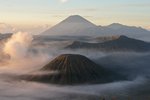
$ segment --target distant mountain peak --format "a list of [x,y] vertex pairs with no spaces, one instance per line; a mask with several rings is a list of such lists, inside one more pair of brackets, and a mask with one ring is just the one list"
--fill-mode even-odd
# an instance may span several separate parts
[[109,25],[108,26],[108,27],[114,29],[118,29],[123,27],[127,27],[128,26],[118,23],[113,23]]
[[130,28],[134,29],[132,28],[141,29],[143,30],[143,28],[142,27],[130,26],[118,23],[113,23],[107,26],[108,27],[114,29],[127,28],[129,28],[132,29]]
[[123,41],[128,42],[130,41],[134,42],[141,41],[139,40],[125,36],[126,35],[122,35],[117,39],[113,41],[121,41],[119,42]]
[[[150,36],[150,32],[143,28],[134,26],[130,26],[118,23],[113,23],[107,26],[98,26],[89,21],[85,18],[79,15],[71,15],[59,23],[45,31],[41,34],[50,35],[56,35],[77,36],[96,36],[119,35],[125,35],[133,38],[143,39],[141,38],[145,39],[145,36]],[[149,42],[149,37],[148,40]]]
[[123,24],[117,23],[113,23],[109,25],[122,25],[125,26]]
[[124,35],[122,35],[118,38],[121,39],[128,39],[130,38]]
[[78,15],[72,15],[67,18],[84,18],[82,16]]
[[62,23],[68,22],[66,23],[81,23],[90,24],[94,26],[97,26],[95,25],[86,19],[79,15],[72,15],[68,17],[64,20],[63,19]]
[[44,32],[43,34],[62,35],[82,35],[87,36],[92,34],[96,34],[99,33],[100,28],[86,19],[82,17],[79,15],[73,15],[66,18],[66,19],[56,25],[49,29]]

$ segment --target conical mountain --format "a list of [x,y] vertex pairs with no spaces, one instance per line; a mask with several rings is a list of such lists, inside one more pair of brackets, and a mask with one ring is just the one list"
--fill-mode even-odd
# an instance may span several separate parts
[[41,34],[52,35],[69,35],[74,36],[78,35],[82,36],[81,35],[85,36],[94,35],[100,32],[100,28],[92,23],[86,19],[78,15],[75,15],[71,16],[67,18],[53,27],[47,30],[43,33]]
[[42,75],[38,75],[28,76],[26,79],[33,81],[36,81],[45,82],[57,84],[67,84],[71,85],[75,84],[79,84],[84,83],[82,84],[97,83],[101,83],[110,82],[116,80],[121,79],[121,77],[115,73],[110,71],[109,70],[102,67],[92,61],[86,57],[81,55],[73,54],[64,54],[57,57],[41,69],[41,71],[50,71],[54,73]]

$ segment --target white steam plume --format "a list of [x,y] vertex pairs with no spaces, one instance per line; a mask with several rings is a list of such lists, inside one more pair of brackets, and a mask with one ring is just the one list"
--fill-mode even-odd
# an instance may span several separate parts
[[19,32],[14,34],[13,34],[11,38],[9,39],[8,40],[4,45],[4,50],[3,48],[4,53],[10,56],[12,60],[13,58],[13,60],[16,59],[20,59],[26,57],[27,55],[28,50],[31,43],[33,39],[31,34],[29,34],[25,32]]

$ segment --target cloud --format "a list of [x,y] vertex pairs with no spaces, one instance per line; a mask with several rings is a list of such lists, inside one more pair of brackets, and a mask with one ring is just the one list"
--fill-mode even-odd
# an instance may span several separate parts
[[15,31],[15,33],[19,31],[31,33],[29,34],[39,34],[43,32],[52,26],[48,24],[44,24],[42,25],[34,25],[30,26],[32,25],[26,26],[13,26],[15,27],[13,31],[14,33]]
[[19,25],[19,26],[7,24],[5,23],[1,23],[0,21],[0,33],[4,34],[5,33],[16,33],[20,31],[25,32],[27,32],[33,34],[39,34],[43,32],[49,28],[52,26],[48,24],[38,25],[27,25],[29,26],[23,25]]
[[150,26],[149,26],[147,28],[150,32]]
[[4,48],[4,52],[10,56],[12,60],[13,59],[17,59],[18,61],[18,59],[26,57],[29,47],[30,43],[31,45],[32,39],[33,41],[32,35],[29,34],[24,32],[19,32],[14,34],[13,34],[11,38],[6,42]]
[[11,25],[4,23],[0,23],[0,33],[12,33],[14,29]]

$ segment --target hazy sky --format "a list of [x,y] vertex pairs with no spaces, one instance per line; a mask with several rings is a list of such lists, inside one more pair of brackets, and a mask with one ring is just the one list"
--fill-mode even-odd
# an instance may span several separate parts
[[59,22],[68,16],[77,14],[82,16],[88,19],[94,23],[98,25],[107,25],[115,22],[116,23],[123,23],[121,24],[140,26],[150,29],[150,0],[0,0],[0,28],[3,27],[8,27],[13,30],[19,30],[29,31],[31,30],[35,32],[41,31],[43,29],[47,28],[47,26],[51,26],[58,23]]

